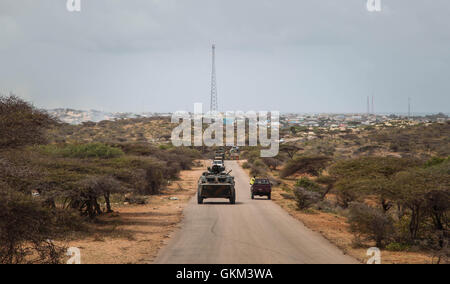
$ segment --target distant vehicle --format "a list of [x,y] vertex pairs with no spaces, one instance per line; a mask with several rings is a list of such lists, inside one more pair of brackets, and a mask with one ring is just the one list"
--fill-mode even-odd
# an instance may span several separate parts
[[221,161],[225,160],[224,156],[222,155],[215,155],[214,158],[214,160],[223,160]]
[[213,159],[216,160],[224,160],[225,158],[225,156],[224,152],[220,151],[215,151],[214,154]]
[[213,160],[212,165],[212,166],[217,165],[221,167],[225,167],[224,165],[224,161],[219,159],[215,160]]
[[233,160],[239,160],[240,156],[240,151],[239,147],[232,147],[229,152],[230,159]]
[[270,201],[271,197],[272,185],[269,179],[267,178],[256,178],[253,185],[251,187],[251,197],[253,200],[255,196],[266,196]]
[[230,175],[231,171],[227,173],[224,172],[225,168],[218,165],[214,165],[205,172],[203,174],[199,179],[198,184],[198,191],[197,195],[198,199],[198,204],[203,204],[204,199],[211,198],[224,198],[229,199],[230,204],[235,204],[236,199],[235,184],[234,177]]

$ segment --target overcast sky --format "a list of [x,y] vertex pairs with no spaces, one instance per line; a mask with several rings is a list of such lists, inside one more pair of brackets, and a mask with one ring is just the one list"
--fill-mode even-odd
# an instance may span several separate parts
[[0,91],[4,93],[11,91],[40,107],[49,108],[64,107],[110,111],[161,111],[192,110],[194,102],[202,102],[209,107],[211,56],[211,43],[217,44],[217,79],[220,110],[278,110],[284,112],[366,112],[366,96],[375,94],[375,112],[406,112],[408,96],[412,98],[413,112],[450,112],[450,0],[382,0],[382,12],[369,13],[366,8],[366,0],[81,0],[82,11],[71,13],[66,10],[66,0],[0,0]]

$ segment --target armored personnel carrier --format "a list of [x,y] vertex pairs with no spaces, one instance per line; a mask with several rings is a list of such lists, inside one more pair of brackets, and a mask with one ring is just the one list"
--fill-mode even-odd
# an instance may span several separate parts
[[225,173],[225,167],[217,165],[212,165],[214,166],[208,168],[208,171],[203,173],[198,182],[198,204],[202,204],[204,199],[211,198],[225,198],[230,200],[230,204],[235,204],[236,199],[235,184],[234,177],[230,175],[231,171]]
[[220,160],[224,161],[225,159],[225,153],[220,151],[216,151],[214,155],[214,160]]

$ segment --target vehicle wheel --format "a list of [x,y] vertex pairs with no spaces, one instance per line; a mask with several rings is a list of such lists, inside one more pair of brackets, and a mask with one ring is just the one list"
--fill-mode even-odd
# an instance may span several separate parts
[[271,200],[271,193],[269,193],[267,197],[268,197],[268,200]]
[[236,198],[234,194],[230,199],[230,204],[235,204],[236,200]]
[[203,204],[203,198],[199,196],[198,197],[198,204]]
[[254,193],[251,194],[251,199],[254,199]]

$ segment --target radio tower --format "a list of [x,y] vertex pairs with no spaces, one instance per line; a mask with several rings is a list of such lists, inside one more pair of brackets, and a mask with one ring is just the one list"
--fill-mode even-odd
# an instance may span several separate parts
[[213,43],[212,48],[212,65],[211,84],[211,92],[210,111],[213,112],[217,112],[218,110],[218,99],[217,90],[215,61],[215,46]]
[[412,118],[411,117],[411,98],[408,98],[408,119]]
[[374,96],[372,96],[371,111],[372,115],[376,114],[375,113],[374,104]]
[[370,113],[370,105],[369,96],[367,96],[367,115],[371,114]]

